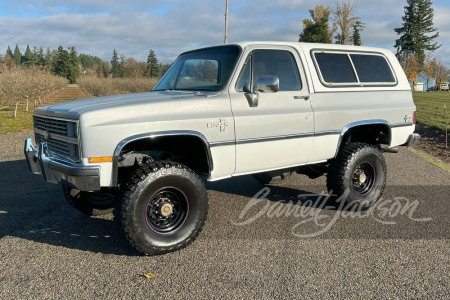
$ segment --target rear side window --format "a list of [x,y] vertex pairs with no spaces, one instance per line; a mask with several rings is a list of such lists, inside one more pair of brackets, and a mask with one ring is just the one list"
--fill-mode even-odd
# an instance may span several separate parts
[[316,53],[315,56],[321,72],[323,78],[325,82],[330,83],[356,83],[357,81],[352,67],[348,57],[346,54],[322,53]]
[[385,58],[381,56],[376,55],[350,54],[351,60],[352,60],[359,78],[360,82],[365,83],[365,82],[372,83],[392,83],[396,81],[389,66]]
[[336,52],[313,52],[316,64],[320,73],[322,82],[327,86],[376,85],[395,85],[396,81],[391,68],[384,56],[377,54],[366,53],[368,54]]

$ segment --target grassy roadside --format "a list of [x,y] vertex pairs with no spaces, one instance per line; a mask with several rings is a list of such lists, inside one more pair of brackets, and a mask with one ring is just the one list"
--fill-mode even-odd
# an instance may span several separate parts
[[409,148],[410,151],[421,157],[430,163],[449,172],[450,172],[450,166],[441,161],[439,161],[436,157],[432,156],[427,153],[426,153],[421,150],[413,148]]
[[13,118],[14,111],[14,107],[8,107],[0,112],[0,135],[25,131],[27,130],[31,130],[33,126],[32,116],[34,107],[30,104],[29,112],[25,112],[25,106],[19,105],[18,111],[17,118]]
[[449,123],[450,109],[450,92],[413,92],[413,96],[417,109],[417,122],[424,125],[429,127],[433,127],[440,130],[445,130],[444,113],[443,105],[447,105],[447,118]]

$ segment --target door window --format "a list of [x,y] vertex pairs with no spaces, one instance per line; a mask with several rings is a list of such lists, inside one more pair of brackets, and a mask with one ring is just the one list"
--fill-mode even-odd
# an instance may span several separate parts
[[279,91],[298,91],[302,89],[302,85],[297,65],[293,56],[290,52],[281,50],[255,50],[248,57],[236,86],[237,91],[246,91],[246,89],[255,85],[258,79],[264,76],[275,76],[279,78]]

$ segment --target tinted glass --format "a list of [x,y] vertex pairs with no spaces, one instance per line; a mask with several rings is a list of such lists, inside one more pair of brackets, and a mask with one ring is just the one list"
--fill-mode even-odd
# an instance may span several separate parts
[[251,91],[251,60],[252,60],[251,56],[249,56],[244,66],[239,79],[236,86],[236,90],[239,91]]
[[260,77],[267,76],[278,76],[280,85],[278,91],[296,91],[301,90],[302,87],[297,65],[293,56],[290,52],[286,51],[270,50],[255,50],[253,53],[253,82],[255,83]]
[[216,91],[221,90],[228,81],[240,52],[240,48],[236,46],[221,47],[206,49],[202,49],[182,54],[165,74],[157,84],[153,90],[183,90],[206,91]]
[[356,78],[354,74],[353,69],[347,55],[345,54],[323,53],[315,53],[315,57],[321,72],[323,78],[325,82],[330,83],[353,83],[357,82]]
[[190,88],[194,86],[212,86],[218,84],[219,75],[218,77],[219,64],[217,60],[190,59],[182,65],[179,81],[176,87],[180,89],[186,88]]
[[395,82],[395,79],[389,66],[385,58],[381,56],[375,55],[352,54],[350,55],[354,65],[359,78],[360,82],[367,82],[371,83],[375,82],[384,83],[388,83]]

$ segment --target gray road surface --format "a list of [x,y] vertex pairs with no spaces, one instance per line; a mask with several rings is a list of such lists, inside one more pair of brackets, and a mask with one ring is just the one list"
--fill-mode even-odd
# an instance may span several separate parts
[[[199,238],[189,247],[177,252],[155,257],[142,257],[118,240],[112,216],[88,218],[75,211],[65,202],[58,186],[44,183],[39,177],[30,175],[22,155],[23,141],[31,132],[0,137],[0,299],[164,299],[222,299],[367,298],[450,298],[450,204],[450,174],[404,149],[398,154],[385,154],[388,164],[388,184],[379,206],[368,214],[349,213],[330,207],[337,204],[315,195],[325,191],[324,177],[312,181],[303,176],[295,176],[282,184],[269,186],[270,192],[250,177],[243,177],[207,184],[210,201],[209,219]],[[268,200],[251,202],[252,197],[261,191]],[[152,280],[140,275],[152,273],[156,275]]]

